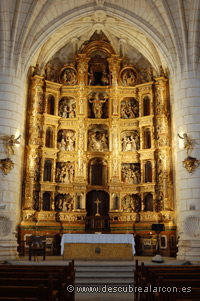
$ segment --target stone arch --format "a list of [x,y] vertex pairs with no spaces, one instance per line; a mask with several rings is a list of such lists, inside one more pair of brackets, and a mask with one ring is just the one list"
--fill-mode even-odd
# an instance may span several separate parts
[[[126,15],[123,15],[123,10],[120,6],[115,6],[115,11],[109,4],[103,9],[107,12],[108,16],[116,17],[119,21],[124,21],[128,24],[135,27],[152,41],[156,46],[160,52],[165,58],[171,72],[173,72],[174,66],[173,55],[169,56],[169,50],[163,41],[163,36],[153,26],[149,26],[149,23],[137,15],[132,12],[126,11]],[[31,59],[27,60],[24,64],[26,70],[26,74],[31,62],[31,60],[36,52],[44,43],[44,41],[47,42],[49,37],[53,35],[57,31],[69,22],[71,23],[79,18],[83,18],[87,15],[91,15],[94,10],[100,9],[94,4],[88,4],[87,11],[86,13],[85,9],[85,5],[79,8],[76,8],[77,13],[74,17],[74,10],[70,11],[66,14],[64,14],[56,20],[52,20],[45,29],[45,31],[40,31],[37,35],[37,39],[35,39],[35,43],[33,43],[28,39],[33,36],[30,30],[30,34],[25,43],[33,46],[29,48],[29,53],[34,53],[31,55]],[[62,45],[60,44],[49,53],[49,57],[53,55]],[[166,36],[170,36],[168,40],[173,40],[167,29]],[[164,21],[160,16],[160,25],[163,25]],[[162,29],[166,31],[165,26],[162,26]],[[73,38],[71,34],[69,34],[69,38]],[[64,44],[68,41],[60,41]],[[159,13],[158,9],[156,8],[157,12]],[[178,46],[175,47],[178,48]]]

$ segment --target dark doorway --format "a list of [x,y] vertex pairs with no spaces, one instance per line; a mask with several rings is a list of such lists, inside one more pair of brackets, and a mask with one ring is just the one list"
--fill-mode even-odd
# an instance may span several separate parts
[[[87,194],[86,199],[86,209],[87,213],[86,220],[86,231],[105,231],[105,232],[109,231],[109,194],[106,192],[102,190],[103,191],[92,190]],[[96,202],[98,198],[99,202],[98,209],[99,216],[97,213],[97,206]]]

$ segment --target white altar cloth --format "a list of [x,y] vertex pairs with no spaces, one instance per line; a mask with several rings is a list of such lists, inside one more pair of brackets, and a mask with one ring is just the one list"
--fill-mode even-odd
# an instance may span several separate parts
[[132,246],[133,256],[135,253],[135,246],[134,239],[132,234],[63,234],[61,241],[61,255],[63,254],[64,248],[64,244],[67,243],[99,243],[104,244],[102,243],[113,244],[118,244],[116,243],[122,244],[132,244]]

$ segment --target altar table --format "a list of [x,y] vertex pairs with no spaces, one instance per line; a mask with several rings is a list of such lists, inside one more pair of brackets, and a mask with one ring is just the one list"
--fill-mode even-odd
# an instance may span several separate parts
[[86,259],[115,260],[132,260],[135,253],[135,248],[134,239],[132,234],[63,234],[61,242],[61,253],[64,259]]

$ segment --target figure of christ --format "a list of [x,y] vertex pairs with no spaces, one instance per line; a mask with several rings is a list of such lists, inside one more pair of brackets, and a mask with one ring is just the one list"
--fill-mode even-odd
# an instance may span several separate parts
[[103,103],[105,103],[107,99],[108,98],[104,98],[104,100],[101,100],[99,96],[99,93],[97,92],[96,91],[94,100],[91,100],[91,97],[89,98],[89,102],[92,103],[92,108],[95,118],[101,118],[102,116],[102,112],[103,114],[102,109]]
[[99,204],[102,202],[98,200],[100,199],[96,198],[98,199],[93,203],[97,204],[97,214],[96,212],[95,216],[100,216],[99,211]]

